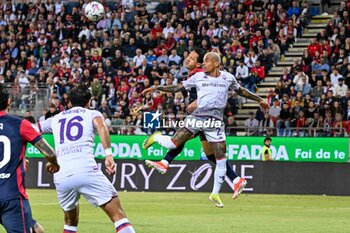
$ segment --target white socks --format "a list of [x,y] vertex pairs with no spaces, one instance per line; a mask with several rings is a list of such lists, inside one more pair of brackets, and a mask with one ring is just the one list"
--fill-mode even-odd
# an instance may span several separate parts
[[214,183],[213,187],[212,194],[218,194],[224,181],[226,173],[226,158],[224,158],[222,159],[216,160],[216,168],[214,174]]
[[77,226],[72,226],[64,225],[64,231],[62,232],[67,233],[65,232],[69,233],[73,233],[77,232]]
[[242,177],[237,176],[233,181],[234,184],[238,183],[241,178]]
[[162,158],[161,162],[168,167],[169,167],[169,162],[167,160],[163,159]]
[[135,231],[131,224],[127,218],[124,218],[119,220],[115,222],[114,223],[115,229],[117,233],[135,233]]
[[170,138],[170,136],[160,135],[155,135],[154,138],[155,141],[159,143],[162,147],[164,147],[168,149],[174,149],[178,147],[173,143],[171,136]]

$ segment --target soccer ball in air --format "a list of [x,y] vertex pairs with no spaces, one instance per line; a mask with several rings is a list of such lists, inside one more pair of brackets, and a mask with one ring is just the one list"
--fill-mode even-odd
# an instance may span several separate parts
[[85,9],[85,14],[87,18],[91,21],[97,21],[101,19],[104,15],[104,8],[102,4],[98,2],[94,1],[87,4],[84,9]]

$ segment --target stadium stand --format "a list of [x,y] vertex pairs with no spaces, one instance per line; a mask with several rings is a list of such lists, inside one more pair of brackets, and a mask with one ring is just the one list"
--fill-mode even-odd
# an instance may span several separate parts
[[[263,1],[259,0],[233,1],[195,1],[181,0],[172,2],[163,0],[155,2],[141,0],[131,1],[104,2],[106,13],[105,17],[96,23],[87,22],[81,10],[88,1],[50,1],[46,3],[37,2],[19,3],[3,2],[0,11],[0,82],[7,83],[13,99],[12,111],[23,115],[29,110],[35,118],[45,119],[67,108],[67,92],[73,86],[79,83],[90,84],[93,95],[92,108],[100,110],[106,116],[106,123],[111,126],[111,132],[121,134],[144,134],[142,111],[162,110],[164,117],[180,119],[186,111],[187,93],[169,94],[158,93],[153,95],[140,96],[140,92],[151,85],[166,85],[180,82],[187,77],[188,72],[183,65],[184,58],[196,47],[209,51],[218,50],[222,56],[222,68],[235,74],[243,86],[267,99],[273,105],[281,108],[284,102],[288,102],[293,108],[302,101],[304,109],[312,99],[315,103],[322,119],[326,113],[320,106],[323,100],[331,98],[328,94],[317,99],[310,94],[316,92],[316,82],[312,77],[318,77],[325,67],[321,58],[327,56],[326,64],[333,59],[333,55],[344,46],[346,54],[349,44],[343,38],[349,31],[344,26],[343,12],[348,12],[347,3],[340,3],[340,10],[334,15],[313,16],[320,10],[316,3],[304,1]],[[316,131],[296,129],[285,130],[274,130],[277,126],[284,129],[286,124],[281,122],[278,109],[272,107],[268,116],[258,109],[256,104],[239,98],[230,93],[226,111],[228,131],[230,135],[245,134],[244,126],[252,111],[258,123],[265,128],[252,134],[275,135],[287,131],[289,135],[297,134],[314,135]],[[309,119],[311,113],[306,110],[307,124],[298,115],[289,127],[303,127],[316,121]],[[337,77],[332,62],[327,75],[334,81],[330,84],[333,89]],[[344,99],[339,101],[346,122],[347,103]],[[339,66],[339,73],[343,75],[345,84],[350,85],[344,74],[347,67]],[[298,100],[294,98],[300,90],[303,97]],[[304,78],[310,83],[310,87],[303,87]],[[310,40],[316,40],[316,45],[309,45]],[[327,90],[326,79],[321,86]],[[303,56],[306,49],[311,56]],[[247,69],[248,73],[236,72]],[[321,72],[313,74],[316,68]],[[327,45],[328,38],[332,44]],[[325,28],[324,32],[318,32]],[[332,115],[336,114],[332,109]]]

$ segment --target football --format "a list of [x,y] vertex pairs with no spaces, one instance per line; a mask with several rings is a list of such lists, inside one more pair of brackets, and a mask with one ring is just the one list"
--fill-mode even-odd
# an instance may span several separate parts
[[104,15],[104,7],[101,3],[94,1],[87,4],[84,9],[85,9],[85,16],[91,21],[97,21],[101,19]]

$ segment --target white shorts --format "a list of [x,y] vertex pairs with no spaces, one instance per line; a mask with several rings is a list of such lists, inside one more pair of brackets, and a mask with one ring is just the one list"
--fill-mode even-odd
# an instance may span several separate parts
[[222,142],[226,140],[225,129],[225,125],[223,121],[217,120],[213,118],[209,118],[190,115],[185,118],[185,128],[193,134],[195,134],[200,131],[204,132],[206,138],[208,142]]
[[101,171],[92,171],[90,172],[85,172],[71,175],[63,178],[56,182],[55,181],[57,195],[60,205],[64,211],[68,211],[77,208],[81,194],[87,199],[89,203],[95,207],[98,207],[110,201],[112,198],[117,196],[118,194],[116,190],[111,183]]

